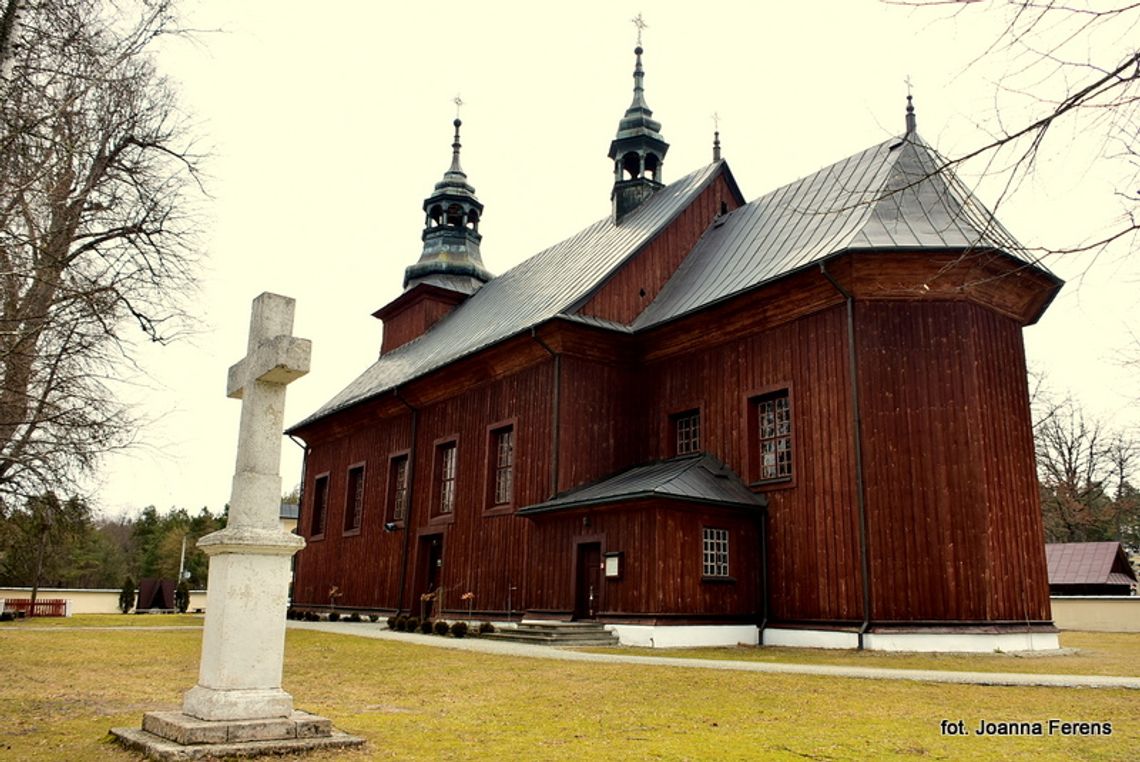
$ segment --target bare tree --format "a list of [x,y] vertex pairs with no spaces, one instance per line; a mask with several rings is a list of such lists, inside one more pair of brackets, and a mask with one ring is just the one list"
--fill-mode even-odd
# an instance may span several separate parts
[[985,175],[1002,177],[1004,189],[996,205],[1034,171],[1040,158],[1048,154],[1061,155],[1070,150],[1073,135],[1090,142],[1095,152],[1094,159],[1110,175],[1115,187],[1103,207],[1119,210],[1102,230],[1076,230],[1074,239],[1038,251],[1038,255],[1095,251],[1116,243],[1119,252],[1134,252],[1138,244],[1140,193],[1140,48],[1137,41],[1140,30],[1140,2],[1125,0],[992,0],[883,0],[887,3],[929,9],[933,6],[951,7],[954,20],[965,25],[977,22],[981,14],[1003,13],[1002,31],[971,65],[987,67],[988,76],[995,81],[994,111],[986,125],[990,136],[974,147],[946,160],[938,172],[975,159],[986,162]]
[[168,82],[157,71],[150,55],[156,39],[177,32],[169,0],[138,0],[109,5],[98,0],[5,0],[0,18],[1,73],[0,139],[0,495],[27,497],[51,489],[72,491],[95,466],[100,455],[131,442],[135,421],[115,396],[115,381],[131,362],[131,324],[151,341],[167,341],[187,326],[185,306],[192,291],[195,257],[192,217],[200,157],[195,154]]
[[1131,486],[1140,458],[1140,446],[1135,438],[1122,431],[1114,430],[1098,419],[1087,416],[1079,404],[1070,398],[1055,402],[1046,395],[1039,395],[1035,401],[1035,435],[1043,517],[1047,541],[1055,542],[1101,541],[1114,539],[1130,541],[1139,516],[1135,489]]

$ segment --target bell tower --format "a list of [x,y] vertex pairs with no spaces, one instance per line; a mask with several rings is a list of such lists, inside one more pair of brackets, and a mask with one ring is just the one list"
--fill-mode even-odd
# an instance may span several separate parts
[[[493,277],[483,266],[480,250],[481,235],[478,229],[484,208],[475,195],[475,190],[467,181],[467,177],[460,163],[460,128],[462,123],[457,114],[453,124],[455,129],[452,161],[442,180],[435,185],[433,193],[424,201],[425,225],[422,235],[423,248],[419,261],[405,269],[404,287],[407,291],[422,282],[470,295]],[[456,98],[457,106],[463,103]]]
[[634,74],[633,100],[619,123],[617,133],[610,145],[608,156],[614,163],[614,183],[611,197],[615,222],[619,222],[664,185],[662,178],[663,159],[669,147],[660,133],[661,124],[652,118],[652,112],[644,99],[644,74],[642,59],[641,32],[647,26],[639,14],[633,21],[638,30],[638,42],[634,51],[636,59]]

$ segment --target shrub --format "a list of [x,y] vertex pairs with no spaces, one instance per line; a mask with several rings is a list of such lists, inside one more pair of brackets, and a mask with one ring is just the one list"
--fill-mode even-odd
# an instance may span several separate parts
[[348,621],[355,623],[358,623],[362,621],[360,614],[356,612],[352,612],[348,617]]
[[375,623],[380,621],[381,615],[379,614],[373,614],[369,616],[369,618],[371,622]]
[[134,605],[135,595],[135,586],[133,580],[128,576],[122,585],[119,597],[118,608],[124,614],[128,614]]
[[417,617],[411,616],[406,619],[405,626],[405,631],[414,633],[414,632],[418,631],[420,625],[420,621]]
[[440,620],[435,623],[434,629],[435,634],[442,636],[446,636],[450,630],[449,624],[446,621]]
[[340,614],[335,611],[331,611],[328,615],[328,621],[332,622],[336,622],[340,620]]
[[185,614],[190,604],[190,589],[188,583],[183,578],[176,587],[174,597],[175,606],[179,614]]
[[399,618],[395,616],[389,616],[386,621],[388,629],[392,630],[396,629],[397,622]]
[[422,634],[431,634],[434,624],[433,620],[428,618],[423,620],[420,624],[419,629]]
[[468,631],[468,624],[463,621],[457,621],[451,625],[450,632],[453,637],[460,638],[465,637]]
[[314,622],[319,621],[320,618],[316,612],[310,611],[306,611],[304,614],[304,621]]
[[483,621],[479,626],[478,630],[479,634],[486,634],[493,633],[497,630],[492,623],[488,621]]
[[396,624],[396,631],[406,631],[409,617],[406,615],[402,614],[397,617]]

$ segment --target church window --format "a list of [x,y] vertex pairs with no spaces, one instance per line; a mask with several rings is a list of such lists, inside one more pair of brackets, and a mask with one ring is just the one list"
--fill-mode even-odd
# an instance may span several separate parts
[[405,520],[408,506],[408,453],[391,457],[389,469],[388,504],[387,514],[390,521],[401,522]]
[[724,578],[729,577],[729,534],[727,529],[704,527],[703,532],[703,541],[702,545],[703,553],[702,573],[705,578]]
[[514,447],[513,426],[505,426],[492,431],[491,442],[493,449],[493,480],[492,505],[497,506],[511,504],[513,496],[513,479]]
[[453,227],[460,227],[463,223],[463,215],[461,207],[456,204],[452,204],[447,209],[446,224]]
[[356,465],[349,468],[348,473],[344,522],[344,533],[358,533],[361,528],[364,505],[364,465]]
[[700,433],[700,410],[691,410],[671,416],[675,450],[675,455],[685,455],[700,452],[701,448]]
[[436,454],[437,492],[437,514],[453,514],[456,498],[456,467],[457,443],[453,440],[438,445]]
[[327,510],[328,486],[328,475],[324,474],[316,477],[314,484],[313,496],[312,515],[310,526],[310,538],[323,537]]
[[750,410],[753,419],[751,423],[755,443],[754,476],[759,482],[790,480],[793,474],[792,449],[792,424],[788,389],[784,389],[773,393],[754,398]]

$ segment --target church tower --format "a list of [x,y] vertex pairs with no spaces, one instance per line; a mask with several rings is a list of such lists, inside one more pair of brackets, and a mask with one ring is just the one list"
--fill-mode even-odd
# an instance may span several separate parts
[[372,314],[385,323],[381,354],[392,351],[420,336],[493,277],[483,264],[480,251],[481,234],[478,229],[484,208],[477,198],[460,163],[460,120],[457,116],[453,123],[455,129],[451,165],[423,203],[425,226],[421,235],[423,246],[419,261],[405,269],[403,294]]
[[481,235],[477,229],[484,209],[460,164],[460,132],[461,120],[457,117],[453,123],[455,130],[451,165],[440,182],[436,183],[433,193],[424,201],[425,227],[422,234],[423,248],[419,261],[405,269],[404,288],[408,290],[423,282],[467,294],[473,293],[493,277],[484,267],[480,252]]
[[638,44],[634,51],[636,58],[634,77],[633,100],[619,123],[617,134],[610,145],[608,156],[614,163],[614,183],[611,195],[614,220],[619,222],[664,185],[662,178],[663,159],[669,147],[660,133],[661,124],[652,118],[652,113],[644,98],[641,35],[642,25],[638,16]]

